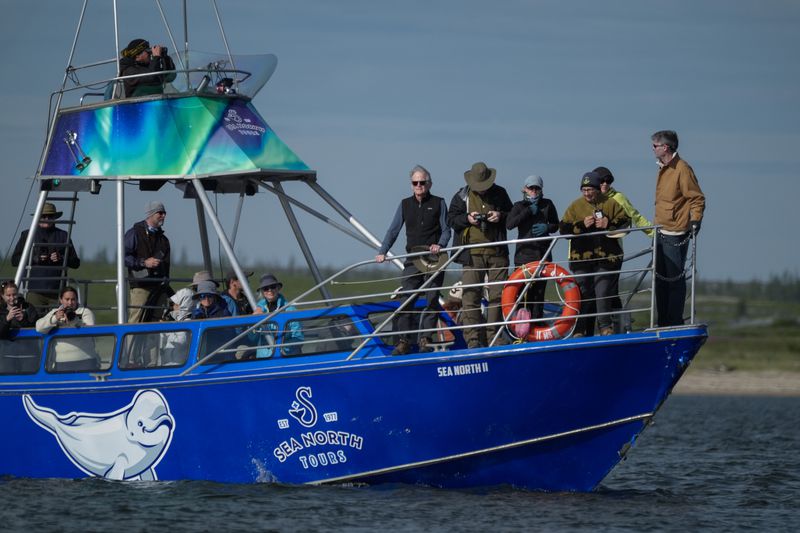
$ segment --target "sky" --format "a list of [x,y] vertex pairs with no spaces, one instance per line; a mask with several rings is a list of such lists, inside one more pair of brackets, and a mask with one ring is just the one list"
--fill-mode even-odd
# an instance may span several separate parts
[[[386,2],[351,0],[220,0],[218,4],[233,54],[275,53],[279,61],[275,75],[254,99],[254,105],[284,142],[317,173],[319,182],[381,240],[401,198],[410,194],[408,172],[418,162],[432,171],[433,192],[449,200],[464,183],[463,174],[477,160],[497,169],[497,180],[516,202],[525,176],[538,173],[561,214],[578,195],[581,174],[601,164],[612,169],[616,185],[644,215],[652,218],[656,171],[649,135],[660,129],[676,129],[680,138],[679,154],[692,166],[708,199],[698,247],[699,278],[711,280],[767,279],[772,274],[799,273],[794,226],[800,193],[796,156],[800,142],[800,3],[791,1],[656,1],[413,0]],[[28,228],[35,195],[28,195],[44,141],[49,97],[62,81],[82,1],[1,0],[0,43],[5,51],[5,67],[0,73],[0,127],[2,252],[15,244],[19,228]],[[304,262],[276,197],[264,192],[245,205],[235,248],[245,264]],[[201,260],[194,204],[169,185],[155,194],[126,188],[126,225],[141,219],[146,201],[160,198],[168,208],[166,227],[176,259]],[[91,258],[103,247],[114,250],[114,186],[107,185],[99,196],[82,195],[73,239],[86,258]],[[376,253],[303,213],[297,215],[321,266],[342,266]],[[111,1],[91,0],[73,64],[85,64],[115,57]],[[136,37],[169,44],[154,1],[119,2],[121,46]],[[189,0],[189,41],[195,50],[216,52],[224,50],[209,1]],[[298,184],[287,184],[287,191],[320,211],[336,216],[320,199]],[[231,232],[237,198],[215,197],[222,225]],[[178,1],[163,0],[172,29],[183,42]],[[630,237],[629,249],[642,243]]]

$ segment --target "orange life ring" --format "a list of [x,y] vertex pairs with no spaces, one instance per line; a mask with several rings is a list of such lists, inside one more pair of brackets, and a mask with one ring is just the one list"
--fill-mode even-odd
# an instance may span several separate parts
[[[578,286],[571,273],[554,263],[546,262],[538,278],[544,280],[548,278],[553,279],[563,291],[564,303],[560,317],[550,326],[540,326],[532,327],[526,338],[530,342],[564,338],[571,332],[577,320],[576,316],[580,313],[581,294]],[[503,289],[501,303],[504,319],[508,320],[511,312],[524,284],[518,282],[507,284]],[[531,279],[540,262],[536,261],[525,264],[517,269],[508,279],[508,281],[515,281],[523,279]]]

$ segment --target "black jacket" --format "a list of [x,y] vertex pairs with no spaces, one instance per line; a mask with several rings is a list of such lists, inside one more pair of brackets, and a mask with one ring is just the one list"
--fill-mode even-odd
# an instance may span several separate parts
[[[177,77],[175,72],[169,74],[139,77],[123,81],[125,92],[125,97],[140,96],[163,93],[163,87],[164,83],[173,81]],[[173,61],[168,55],[163,57],[152,57],[149,64],[137,63],[134,58],[124,57],[120,59],[120,76],[127,76],[165,71],[174,70],[175,66]]]
[[[464,245],[464,232],[471,226],[468,220],[467,199],[469,192],[469,187],[465,186],[456,193],[452,198],[448,212],[448,223],[454,232],[453,247]],[[486,192],[484,196],[485,201],[500,213],[500,219],[495,225],[497,241],[503,241],[507,239],[506,226],[506,218],[512,207],[512,203],[505,189],[494,183]],[[471,265],[471,257],[468,250],[463,250],[457,258],[456,262],[463,265]],[[494,247],[498,256],[508,256],[509,252],[507,244]]]
[[[556,233],[559,228],[559,218],[555,207],[552,201],[541,196],[538,202],[539,211],[535,215],[530,211],[531,201],[526,199],[515,203],[512,208],[506,220],[506,228],[510,230],[518,227],[518,238],[532,238],[531,229],[534,224],[544,223],[548,225],[547,234]],[[549,246],[550,241],[540,241],[517,244],[514,259],[517,266],[534,261],[542,260],[544,254]]]
[[[163,279],[147,280],[154,278],[168,278],[170,273],[170,242],[161,228],[154,232],[148,232],[147,221],[140,221],[127,231],[124,237],[125,255],[125,264],[128,268],[129,278],[135,278],[130,281],[130,287],[147,288],[151,289],[160,286],[166,286],[169,282]],[[162,260],[158,267],[149,269],[144,266],[144,262],[149,256]]]
[[9,310],[4,300],[0,305],[0,339],[9,339],[13,330],[25,327],[35,327],[37,321],[39,317],[38,313],[35,307],[25,302],[22,303],[23,318],[20,320],[14,319],[8,322],[7,317]]
[[[67,242],[67,231],[52,227],[50,228],[36,228],[35,244],[31,252],[31,262],[32,268],[29,274],[25,273],[28,277],[28,283],[27,287],[29,291],[49,295],[57,295],[60,289],[62,281],[58,279],[45,280],[35,278],[53,278],[64,277],[66,273],[62,271],[62,262],[53,263],[50,259],[51,252],[58,252],[62,257],[66,254],[68,268],[75,269],[80,266],[80,260],[71,241],[65,246]],[[12,266],[18,266],[22,259],[22,253],[29,231],[25,229],[21,234],[12,256]],[[46,259],[40,260],[45,255]]]

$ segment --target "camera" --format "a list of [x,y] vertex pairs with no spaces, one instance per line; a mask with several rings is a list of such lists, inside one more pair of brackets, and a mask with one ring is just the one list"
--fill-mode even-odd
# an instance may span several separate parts
[[22,308],[25,300],[22,296],[17,296],[14,300],[12,304],[12,307],[17,307]]
[[602,210],[596,210],[594,213],[595,220],[596,219],[602,219],[604,216]]
[[66,308],[68,309],[65,309],[65,314],[67,321],[71,321],[75,319],[77,316],[76,311],[70,308]]
[[488,219],[488,215],[484,214],[476,214],[473,218],[478,224],[480,228],[481,232],[486,232],[487,225]]

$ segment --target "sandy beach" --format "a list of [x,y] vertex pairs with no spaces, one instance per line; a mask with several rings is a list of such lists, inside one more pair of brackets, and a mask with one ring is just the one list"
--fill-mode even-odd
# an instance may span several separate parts
[[699,395],[756,395],[779,396],[800,396],[800,373],[794,372],[764,371],[723,371],[690,369],[681,379],[673,390],[674,394]]

